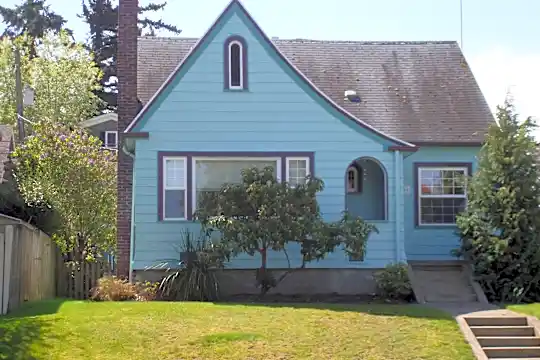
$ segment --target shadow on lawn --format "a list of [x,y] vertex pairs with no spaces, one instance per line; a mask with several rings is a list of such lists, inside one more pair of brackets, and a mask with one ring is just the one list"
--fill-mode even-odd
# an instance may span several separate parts
[[51,300],[25,304],[7,316],[0,316],[0,360],[38,360],[32,354],[32,347],[39,344],[43,350],[42,338],[43,334],[47,333],[48,323],[38,316],[52,314],[57,312],[64,300]]
[[285,301],[281,302],[265,302],[265,298],[255,301],[240,301],[220,302],[215,304],[226,305],[233,305],[258,307],[279,308],[312,309],[341,312],[354,312],[378,316],[389,316],[434,319],[454,321],[450,314],[440,310],[414,303],[400,304],[392,304],[379,302],[363,303],[336,303],[314,302],[289,302]]

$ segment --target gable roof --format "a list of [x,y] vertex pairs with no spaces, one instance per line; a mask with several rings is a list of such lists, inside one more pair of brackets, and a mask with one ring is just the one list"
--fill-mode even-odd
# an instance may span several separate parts
[[97,125],[103,123],[111,121],[118,121],[118,115],[115,113],[106,113],[101,115],[93,117],[82,122],[81,125],[84,129],[85,128]]
[[[367,128],[402,145],[431,143],[435,144],[477,144],[482,142],[488,126],[494,119],[485,99],[459,47],[456,42],[374,42],[295,40],[269,40],[261,30],[261,35],[270,43],[312,88],[316,92],[346,116]],[[156,96],[174,76],[203,39],[143,37],[138,40],[138,97],[145,106],[138,119]],[[355,90],[361,98],[361,103],[352,103],[344,98],[344,90]],[[237,1],[233,0],[227,9],[237,2],[241,9],[246,11]]]
[[239,0],[231,0],[229,4],[226,8],[212,25],[202,38],[198,40],[153,96],[152,96],[133,120],[126,128],[125,133],[130,132],[150,108],[157,99],[171,84],[187,62],[191,56],[194,56],[198,49],[224,21],[227,16],[235,12],[245,17],[249,25],[253,26],[257,34],[270,48],[286,66],[288,66],[302,83],[308,86],[308,91],[323,100],[328,105],[346,118],[366,129],[379,138],[401,146],[408,147],[414,150],[415,146],[407,142],[387,134],[375,128],[369,124],[357,118],[346,110],[338,105],[315,85],[300,71],[280,51],[265,34],[240,2]]

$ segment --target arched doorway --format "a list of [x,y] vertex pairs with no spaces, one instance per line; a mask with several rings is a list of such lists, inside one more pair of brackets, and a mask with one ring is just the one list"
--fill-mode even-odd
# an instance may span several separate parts
[[345,203],[347,211],[353,216],[358,216],[366,220],[387,220],[387,177],[386,172],[382,164],[375,159],[368,157],[361,157],[350,163],[345,173],[345,183],[346,199]]

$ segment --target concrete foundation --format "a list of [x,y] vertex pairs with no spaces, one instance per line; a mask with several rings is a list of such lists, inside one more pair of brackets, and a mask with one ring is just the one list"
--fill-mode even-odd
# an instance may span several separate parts
[[[378,269],[302,269],[293,271],[275,288],[270,290],[269,294],[284,295],[324,295],[328,294],[341,295],[366,295],[375,293],[375,282],[372,274]],[[258,295],[259,291],[255,284],[255,269],[244,270],[229,269],[218,272],[222,296],[249,295]],[[164,271],[146,271],[135,271],[134,278],[138,281],[159,281],[164,275]],[[286,270],[272,269],[276,279]]]

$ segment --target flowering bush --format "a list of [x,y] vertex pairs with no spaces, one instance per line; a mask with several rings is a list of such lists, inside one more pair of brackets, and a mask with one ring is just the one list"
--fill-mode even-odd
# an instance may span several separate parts
[[115,247],[116,231],[116,152],[102,149],[100,140],[81,129],[44,121],[34,125],[34,133],[21,146],[17,147],[12,155],[15,165],[15,176],[20,192],[27,203],[32,206],[50,206],[57,212],[60,219],[60,228],[52,235],[64,252],[74,250],[79,257],[73,260],[79,261],[87,257],[92,257],[103,251],[113,251]]

